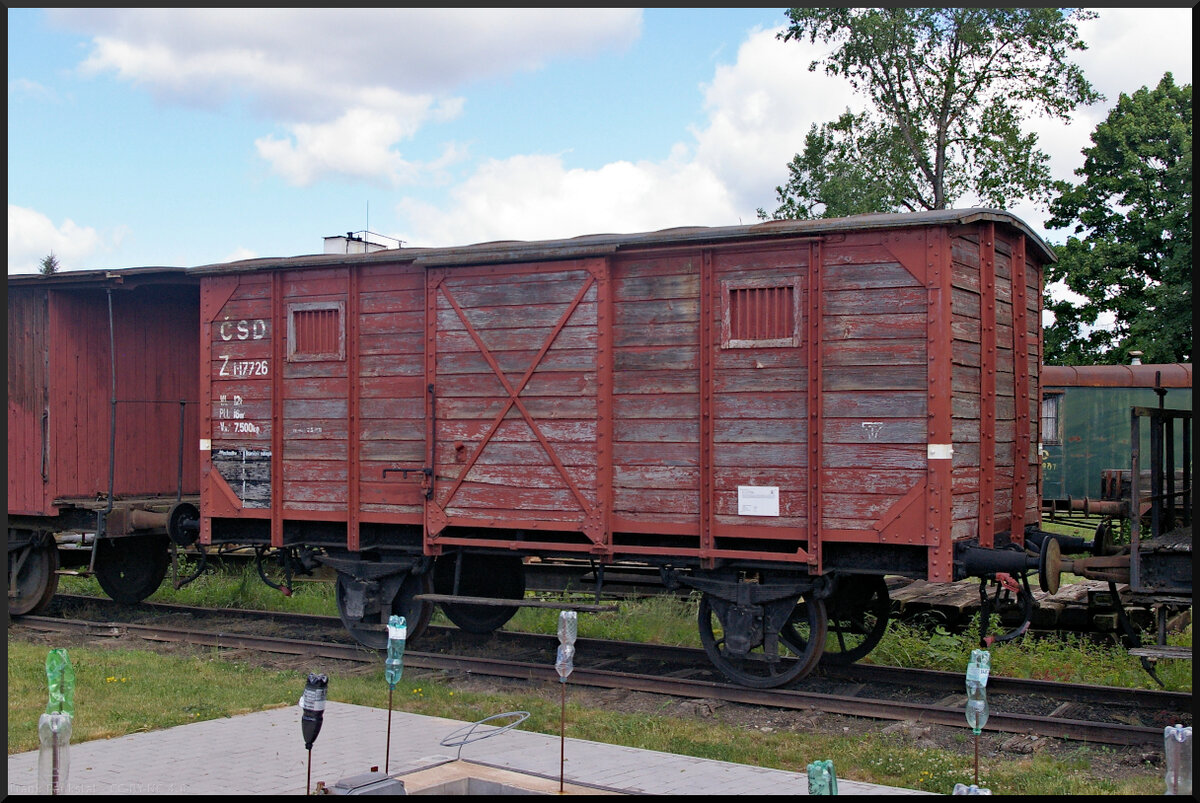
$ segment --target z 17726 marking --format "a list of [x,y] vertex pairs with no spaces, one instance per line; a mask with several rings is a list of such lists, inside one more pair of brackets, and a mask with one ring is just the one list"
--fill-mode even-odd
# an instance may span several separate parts
[[220,377],[234,377],[267,376],[269,372],[269,360],[247,360],[231,361],[229,355],[219,355],[218,358],[222,361],[219,373]]

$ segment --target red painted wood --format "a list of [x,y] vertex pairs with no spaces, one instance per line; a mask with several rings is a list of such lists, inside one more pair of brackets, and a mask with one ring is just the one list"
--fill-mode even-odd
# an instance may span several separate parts
[[978,535],[980,547],[991,548],[994,542],[996,476],[995,478],[997,365],[997,278],[994,224],[983,224],[979,235],[980,291],[980,414],[979,439],[980,449],[979,472]]
[[271,357],[270,380],[271,417],[269,438],[270,448],[269,462],[270,466],[270,542],[273,547],[283,547],[283,513],[288,501],[285,491],[285,477],[283,471],[284,445],[284,376],[288,366],[284,365],[287,346],[284,336],[287,330],[286,310],[284,292],[286,275],[282,272],[275,272],[271,274],[272,283],[269,309]]
[[8,465],[7,478],[9,514],[41,515],[51,512],[52,475],[49,464],[48,399],[49,335],[48,293],[40,288],[10,288],[8,295]]
[[1031,411],[1029,402],[1020,401],[1029,399],[1030,377],[1029,339],[1029,322],[1032,316],[1029,307],[1029,296],[1027,284],[1027,264],[1024,238],[1016,238],[1013,248],[1013,275],[1012,279],[1014,316],[1014,380],[1015,416],[1013,441],[1015,449],[1012,485],[1012,509],[1010,527],[1014,542],[1023,544],[1029,494],[1029,477],[1031,473],[1031,456],[1033,452],[1031,437]]
[[[89,502],[107,495],[110,484],[110,428],[113,422],[113,353],[116,357],[116,453],[112,462],[111,485],[114,496],[173,500],[177,494],[194,495],[198,488],[198,465],[194,458],[198,432],[198,284],[174,272],[159,274],[143,273],[130,279],[94,277],[46,280],[42,286],[12,285],[9,290],[9,514],[55,515],[61,505]],[[113,291],[113,323],[111,345],[107,290]],[[179,478],[181,448],[183,460],[182,487]],[[180,443],[181,410],[184,433]]]
[[[523,550],[511,530],[545,532],[538,548],[597,555],[686,555],[695,560],[759,556],[827,570],[822,544],[919,545],[928,549],[927,579],[951,580],[953,540],[993,535],[1018,517],[1037,481],[1020,440],[1033,441],[1024,390],[1036,380],[1037,296],[1026,286],[1039,267],[1023,250],[1023,234],[1001,224],[993,234],[971,225],[839,232],[821,237],[622,246],[609,256],[583,259],[532,256],[524,261],[452,265],[417,252],[302,270],[288,263],[235,277],[211,275],[204,360],[211,398],[235,393],[259,432],[214,434],[213,448],[269,451],[272,538],[281,538],[283,520],[345,521],[351,550],[362,522],[424,522],[430,555],[460,543]],[[345,359],[286,362],[286,309],[310,302],[345,304]],[[773,329],[724,336],[758,290],[796,302],[792,317],[775,314]],[[750,516],[738,510],[738,490],[748,487],[779,489],[779,516]],[[222,323],[260,319],[270,322],[267,338],[230,344],[219,339]],[[265,376],[219,376],[231,361],[268,361]],[[262,517],[268,511],[232,505],[226,494],[222,516]],[[433,468],[431,484],[418,473]]]

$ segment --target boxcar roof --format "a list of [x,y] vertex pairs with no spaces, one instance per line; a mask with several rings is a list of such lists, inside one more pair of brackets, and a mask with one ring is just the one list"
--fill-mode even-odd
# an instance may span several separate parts
[[9,287],[52,287],[56,289],[94,289],[108,286],[128,288],[150,284],[198,284],[199,279],[191,274],[188,269],[180,267],[142,267],[120,269],[72,270],[62,271],[52,274],[9,274],[8,281]]
[[1192,365],[1187,363],[1161,364],[1070,366],[1043,366],[1041,378],[1043,388],[1062,387],[1093,387],[1192,388]]
[[655,246],[688,245],[789,236],[815,236],[846,231],[905,228],[936,225],[957,225],[991,221],[1012,227],[1026,236],[1044,262],[1056,261],[1053,251],[1017,217],[1004,210],[973,208],[897,214],[873,214],[831,219],[770,221],[758,224],[726,227],[684,227],[637,234],[594,234],[565,239],[537,241],[497,241],[464,246],[433,248],[415,247],[380,251],[364,254],[322,254],[284,258],[262,258],[199,266],[190,270],[202,274],[332,266],[351,263],[404,260],[423,266],[443,266],[553,259],[570,259],[609,254],[625,249]]

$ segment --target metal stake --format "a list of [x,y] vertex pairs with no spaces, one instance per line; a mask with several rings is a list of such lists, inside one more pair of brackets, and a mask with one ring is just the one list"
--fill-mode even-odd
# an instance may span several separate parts
[[51,784],[51,795],[59,795],[60,780],[59,776],[60,772],[59,765],[59,746],[56,738],[52,746],[52,761]]
[[565,757],[565,683],[560,683],[561,697],[560,722],[560,793],[564,793]]
[[390,729],[392,717],[393,691],[393,687],[389,687],[388,710],[387,733],[385,752],[385,775],[388,773],[390,756]]

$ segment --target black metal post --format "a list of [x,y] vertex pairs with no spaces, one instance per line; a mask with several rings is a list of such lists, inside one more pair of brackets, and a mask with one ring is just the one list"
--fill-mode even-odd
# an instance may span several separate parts
[[392,715],[393,699],[394,688],[389,687],[388,710],[387,731],[385,753],[385,775],[389,773],[390,753],[390,735]]
[[560,726],[560,794],[564,792],[565,760],[565,691],[566,683],[560,683],[561,693]]
[[979,783],[979,744],[980,734],[976,733],[974,736],[974,782],[977,787]]

